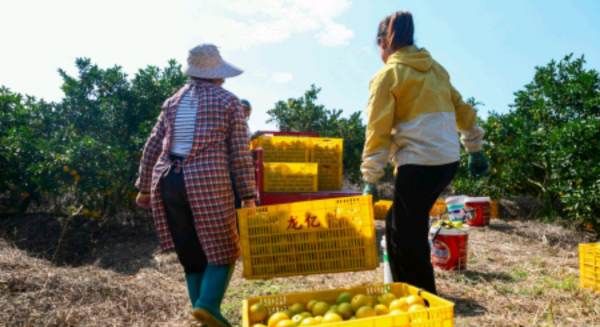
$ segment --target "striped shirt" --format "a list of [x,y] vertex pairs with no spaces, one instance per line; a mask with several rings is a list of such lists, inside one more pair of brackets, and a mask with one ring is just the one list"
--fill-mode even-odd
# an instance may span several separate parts
[[196,117],[198,106],[198,100],[196,94],[196,89],[192,87],[185,94],[182,98],[177,108],[175,120],[172,145],[170,151],[173,154],[184,157],[188,155],[192,147],[194,138]]

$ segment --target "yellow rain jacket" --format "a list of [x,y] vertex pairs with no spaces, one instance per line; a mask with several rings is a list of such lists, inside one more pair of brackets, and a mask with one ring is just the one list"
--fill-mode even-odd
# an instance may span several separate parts
[[365,144],[363,152],[361,170],[365,182],[376,183],[383,175],[386,164],[391,161],[396,167],[407,164],[430,165],[442,165],[458,161],[460,148],[457,130],[461,135],[461,141],[469,153],[481,150],[484,131],[476,125],[476,111],[463,101],[458,91],[451,85],[448,73],[425,49],[419,49],[414,46],[409,46],[400,49],[390,56],[385,65],[371,80],[369,103],[367,109],[367,124]]

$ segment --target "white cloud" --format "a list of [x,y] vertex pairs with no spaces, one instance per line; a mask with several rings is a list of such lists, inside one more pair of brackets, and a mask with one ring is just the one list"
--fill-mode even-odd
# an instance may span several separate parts
[[270,79],[272,82],[282,84],[287,83],[293,80],[293,74],[292,74],[288,72],[276,72],[272,74]]
[[339,46],[346,45],[353,36],[353,31],[335,20],[351,6],[350,0],[235,0],[228,1],[208,0],[197,13],[200,26],[199,30],[205,41],[218,43],[229,49],[241,49],[253,47],[262,44],[278,43],[298,34],[310,33],[317,39],[320,44],[327,46]]
[[338,46],[347,45],[353,36],[353,31],[343,25],[335,23],[331,23],[326,26],[318,35],[319,42],[323,45],[328,46]]

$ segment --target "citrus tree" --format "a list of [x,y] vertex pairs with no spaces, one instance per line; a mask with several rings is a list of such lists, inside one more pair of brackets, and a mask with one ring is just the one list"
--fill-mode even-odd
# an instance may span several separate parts
[[5,88],[0,89],[1,122],[0,143],[2,147],[0,158],[3,167],[0,193],[10,209],[25,210],[31,199],[43,200],[44,204],[61,212],[79,209],[86,215],[98,218],[105,215],[112,215],[118,210],[130,208],[135,191],[133,187],[143,144],[158,115],[161,103],[186,81],[179,65],[172,61],[163,69],[151,66],[138,71],[131,81],[119,66],[102,69],[87,59],[76,59],[77,73],[74,77],[59,69],[63,82],[64,99],[57,103],[48,103],[14,93]]
[[460,191],[510,195],[530,195],[538,198],[543,205],[545,216],[586,223],[600,230],[600,167],[600,76],[596,70],[586,68],[584,57],[576,58],[571,54],[558,61],[552,61],[544,66],[537,67],[532,81],[515,93],[515,99],[510,111],[504,114],[493,113],[483,124],[486,134],[486,151],[491,161],[491,175],[476,184],[459,177],[456,183]]

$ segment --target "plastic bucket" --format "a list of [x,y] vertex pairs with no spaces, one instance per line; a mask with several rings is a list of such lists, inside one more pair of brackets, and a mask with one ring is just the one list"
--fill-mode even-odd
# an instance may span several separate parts
[[459,195],[457,196],[450,196],[445,199],[446,206],[447,205],[460,204],[464,204],[465,200],[469,197],[465,195]]
[[468,212],[465,207],[465,202],[468,197],[463,195],[459,196],[451,196],[446,199],[446,204],[448,212],[449,218],[452,221],[457,221],[464,222],[470,218]]
[[490,219],[490,205],[491,199],[488,197],[470,197],[465,200],[465,207],[472,209],[472,214],[466,219],[466,223],[470,226],[481,227],[489,225]]
[[433,266],[445,270],[462,270],[467,268],[468,238],[468,233],[466,230],[458,229],[432,228],[430,231],[431,253],[431,261]]

